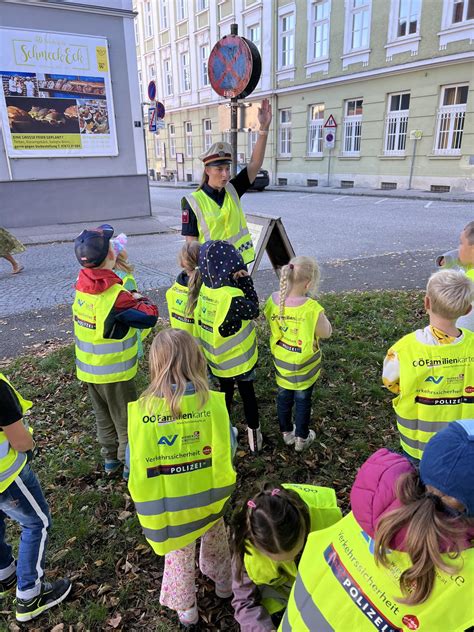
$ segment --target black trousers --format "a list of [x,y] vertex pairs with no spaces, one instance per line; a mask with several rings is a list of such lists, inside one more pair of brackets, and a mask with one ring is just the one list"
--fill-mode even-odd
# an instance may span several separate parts
[[225,378],[219,377],[220,389],[225,394],[225,398],[227,409],[230,415],[232,406],[235,386],[236,382],[243,402],[244,413],[247,424],[249,428],[255,429],[259,427],[259,420],[258,405],[255,393],[253,380],[237,380],[234,378]]

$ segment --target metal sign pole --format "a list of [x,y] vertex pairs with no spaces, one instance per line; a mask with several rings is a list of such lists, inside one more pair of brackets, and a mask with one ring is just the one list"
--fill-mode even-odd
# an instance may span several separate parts
[[[230,137],[231,142],[232,152],[231,176],[235,177],[237,173],[237,157],[238,129],[237,123],[238,113],[238,102],[237,98],[231,98],[231,139]],[[230,34],[237,36],[238,34],[238,26],[235,22],[230,25]]]
[[416,150],[417,140],[413,140],[413,150],[411,163],[410,168],[409,180],[408,185],[408,190],[410,190],[411,189],[413,173],[414,171],[414,166],[416,154]]
[[332,148],[329,149],[328,164],[327,178],[327,182],[326,186],[329,187],[330,185],[330,169],[332,152]]

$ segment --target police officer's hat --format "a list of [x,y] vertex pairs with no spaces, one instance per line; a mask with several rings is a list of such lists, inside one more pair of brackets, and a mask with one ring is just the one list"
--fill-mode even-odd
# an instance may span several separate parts
[[217,166],[231,164],[232,160],[232,149],[230,144],[226,142],[218,142],[211,145],[211,147],[205,152],[198,157],[203,161],[204,166]]

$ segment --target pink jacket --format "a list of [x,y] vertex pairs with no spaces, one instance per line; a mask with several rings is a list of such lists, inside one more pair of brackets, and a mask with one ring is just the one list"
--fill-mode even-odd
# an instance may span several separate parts
[[[396,496],[396,482],[402,474],[412,471],[414,467],[406,457],[382,448],[369,457],[362,466],[357,475],[351,491],[351,504],[353,513],[358,523],[370,537],[374,537],[376,526],[384,514],[401,506]],[[390,545],[394,549],[403,551],[406,529],[399,531]],[[470,529],[461,548],[470,548],[474,533]]]

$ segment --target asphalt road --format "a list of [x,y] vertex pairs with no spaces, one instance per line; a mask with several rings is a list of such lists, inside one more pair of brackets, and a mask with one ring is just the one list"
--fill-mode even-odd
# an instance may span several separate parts
[[[433,262],[436,254],[456,247],[460,230],[472,217],[472,204],[465,203],[374,197],[327,195],[316,193],[267,191],[247,193],[243,198],[244,210],[281,216],[296,253],[316,256],[322,267],[322,292],[346,290],[423,288],[429,275],[434,269]],[[71,339],[70,310],[78,268],[70,243],[53,243],[29,247],[21,257],[26,269],[21,275],[11,276],[6,262],[0,263],[0,358],[14,357],[31,347],[38,349],[58,341]],[[153,210],[168,233],[130,237],[128,250],[131,261],[135,264],[139,287],[158,301],[161,314],[166,315],[164,293],[179,270],[176,258],[183,239],[180,235],[180,197],[193,189],[151,188]],[[256,277],[256,287],[263,301],[278,284],[268,260],[264,259]],[[120,225],[117,221],[116,232],[120,232]]]

